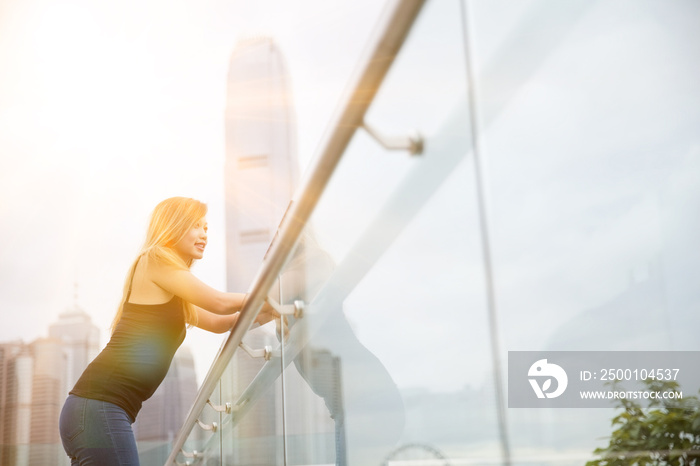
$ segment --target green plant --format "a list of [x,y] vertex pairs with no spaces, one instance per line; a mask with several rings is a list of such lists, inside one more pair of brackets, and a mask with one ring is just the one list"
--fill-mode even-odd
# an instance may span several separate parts
[[[639,403],[626,399],[621,399],[617,406],[624,410],[612,419],[612,425],[615,429],[612,433],[607,447],[597,448],[593,452],[601,458],[587,462],[585,466],[700,466],[700,403],[697,396],[685,396],[680,399],[652,399],[648,408],[642,408]],[[672,381],[661,381],[648,379],[644,382],[648,391],[680,393],[678,382]]]

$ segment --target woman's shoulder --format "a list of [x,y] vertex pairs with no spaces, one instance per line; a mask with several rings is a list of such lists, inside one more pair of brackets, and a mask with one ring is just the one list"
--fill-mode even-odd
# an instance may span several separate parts
[[177,296],[166,289],[160,284],[166,276],[177,271],[177,268],[168,264],[164,264],[159,261],[145,255],[140,258],[134,273],[131,288],[129,303],[137,305],[146,305],[167,304],[173,301]]
[[164,275],[168,275],[181,272],[189,272],[189,269],[186,265],[168,257],[162,257],[162,255],[156,255],[144,254],[141,259],[136,271],[136,272],[141,274],[144,278],[151,279],[156,279]]

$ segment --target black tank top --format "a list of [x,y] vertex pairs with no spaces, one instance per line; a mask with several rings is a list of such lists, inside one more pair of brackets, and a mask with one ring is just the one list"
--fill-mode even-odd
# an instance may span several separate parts
[[149,305],[128,303],[131,290],[131,284],[122,315],[107,345],[102,351],[88,366],[70,393],[82,397],[110,402],[121,407],[135,420],[143,402],[150,398],[165,377],[170,366],[173,356],[185,337],[186,327],[181,299],[175,296],[167,303]]

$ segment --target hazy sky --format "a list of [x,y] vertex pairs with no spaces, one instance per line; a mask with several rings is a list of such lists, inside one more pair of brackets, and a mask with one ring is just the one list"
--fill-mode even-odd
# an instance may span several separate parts
[[[119,298],[126,270],[143,241],[148,214],[159,200],[175,195],[192,196],[209,203],[210,242],[206,258],[195,266],[195,273],[214,287],[224,289],[223,203],[224,117],[226,75],[230,54],[238,40],[253,35],[272,35],[288,58],[297,105],[300,165],[305,168],[383,3],[374,1],[331,2],[315,1],[208,1],[200,2],[130,1],[104,4],[88,1],[6,0],[0,3],[0,177],[1,251],[0,310],[4,324],[0,330],[0,341],[19,339],[29,341],[47,334],[47,326],[74,303],[74,283],[78,285],[77,302],[101,329],[103,344]],[[194,348],[198,363],[207,364],[223,337],[193,330],[185,343]],[[197,367],[201,378],[206,367]]]

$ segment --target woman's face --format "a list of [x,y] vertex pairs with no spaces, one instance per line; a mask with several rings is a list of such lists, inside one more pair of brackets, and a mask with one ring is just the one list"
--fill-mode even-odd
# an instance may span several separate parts
[[192,227],[179,242],[174,245],[173,248],[178,255],[186,262],[192,259],[202,259],[207,242],[207,230],[208,230],[206,218],[202,218],[199,222],[195,223]]

